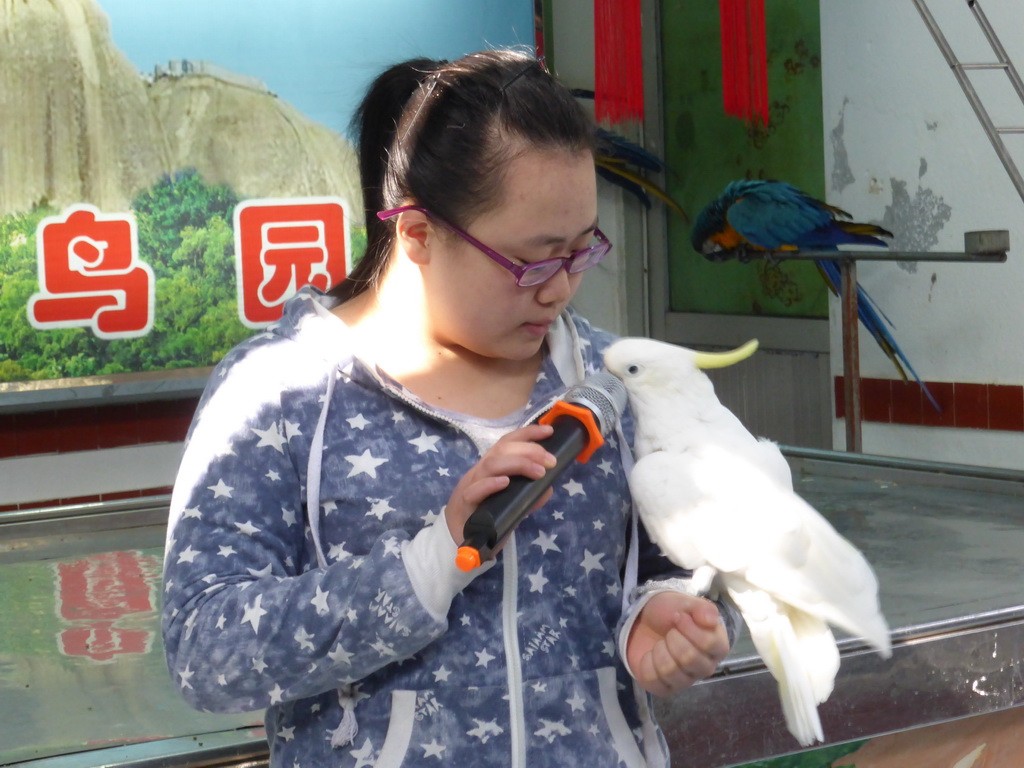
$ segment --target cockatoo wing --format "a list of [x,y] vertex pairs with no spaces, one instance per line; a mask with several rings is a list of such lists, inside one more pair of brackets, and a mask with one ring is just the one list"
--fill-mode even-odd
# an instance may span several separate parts
[[878,606],[878,582],[863,555],[804,500],[744,457],[707,442],[681,454],[653,453],[637,462],[630,483],[647,531],[672,560],[683,567],[694,568],[708,564],[725,574],[732,574],[783,602],[869,640],[884,656],[889,653],[889,632]]

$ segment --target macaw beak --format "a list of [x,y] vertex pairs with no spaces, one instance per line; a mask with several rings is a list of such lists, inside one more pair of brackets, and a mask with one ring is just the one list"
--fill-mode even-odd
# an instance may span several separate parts
[[758,341],[754,339],[733,350],[724,352],[695,352],[695,364],[702,369],[723,368],[745,360],[753,354],[758,348]]

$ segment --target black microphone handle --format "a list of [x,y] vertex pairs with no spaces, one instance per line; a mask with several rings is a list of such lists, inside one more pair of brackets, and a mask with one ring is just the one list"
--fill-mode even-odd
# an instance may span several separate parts
[[492,551],[529,512],[537,501],[587,445],[589,436],[585,426],[576,418],[564,414],[551,422],[554,429],[552,436],[537,442],[556,458],[556,466],[550,469],[539,480],[516,475],[511,477],[509,485],[483,500],[464,525],[464,546],[478,549],[482,562],[490,559]]

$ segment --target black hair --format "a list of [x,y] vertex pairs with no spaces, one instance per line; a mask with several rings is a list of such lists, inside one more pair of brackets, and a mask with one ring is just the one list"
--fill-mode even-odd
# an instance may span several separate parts
[[394,238],[394,223],[380,221],[375,213],[407,203],[420,204],[445,221],[464,229],[474,218],[500,204],[505,170],[511,160],[528,149],[579,151],[594,151],[594,125],[569,90],[546,71],[542,63],[528,53],[510,49],[497,49],[471,54],[451,62],[417,58],[390,67],[374,80],[353,119],[353,131],[357,138],[367,240],[367,251],[351,275],[331,292],[344,300],[378,284],[386,269]]

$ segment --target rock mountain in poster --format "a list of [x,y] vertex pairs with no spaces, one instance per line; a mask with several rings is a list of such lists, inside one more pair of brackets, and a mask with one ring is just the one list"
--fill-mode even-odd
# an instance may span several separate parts
[[42,200],[59,207],[86,201],[107,212],[126,211],[133,197],[167,173],[195,167],[208,183],[230,185],[241,198],[340,195],[357,209],[360,203],[355,156],[348,142],[327,127],[313,122],[268,91],[245,84],[245,79],[193,74],[145,79],[114,45],[107,15],[95,0],[0,0],[0,215],[26,211]]

